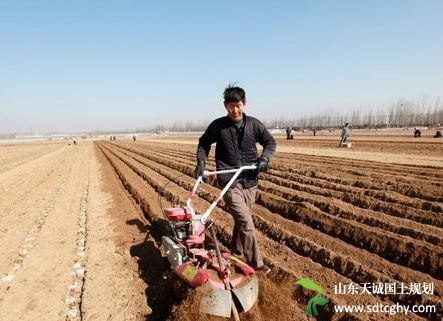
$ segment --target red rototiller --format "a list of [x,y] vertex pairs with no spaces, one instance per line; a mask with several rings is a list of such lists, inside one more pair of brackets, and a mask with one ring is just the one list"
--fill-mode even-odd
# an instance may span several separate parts
[[[213,225],[210,219],[211,213],[242,171],[249,170],[256,170],[256,164],[233,169],[216,171],[204,171],[203,176],[199,176],[185,205],[165,209],[164,214],[171,228],[171,233],[162,237],[162,245],[173,270],[178,276],[192,286],[196,287],[206,283],[212,288],[209,294],[201,299],[200,311],[208,314],[225,317],[233,316],[235,320],[239,320],[239,311],[249,311],[258,299],[258,283],[254,269],[239,259],[227,252],[222,252],[218,243]],[[192,207],[191,201],[204,177],[229,173],[234,173],[234,175],[215,200],[203,214],[197,214]],[[206,231],[210,233],[211,247],[205,242]]]

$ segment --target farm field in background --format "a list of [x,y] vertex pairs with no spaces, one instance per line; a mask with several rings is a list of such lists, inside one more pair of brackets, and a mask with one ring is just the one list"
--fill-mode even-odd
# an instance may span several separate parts
[[[61,142],[0,145],[0,313],[7,320],[77,320],[82,310],[82,320],[224,320],[198,314],[198,300],[201,290],[189,289],[171,273],[159,246],[165,227],[161,208],[185,202],[193,185],[197,137],[155,136],[134,141],[117,136],[117,141],[101,140],[80,140],[76,146]],[[257,305],[240,319],[257,320],[307,320],[306,305],[311,296],[294,284],[297,279],[310,278],[322,286],[329,301],[317,320],[441,320],[443,314],[443,140],[425,136],[417,140],[408,135],[379,132],[371,134],[355,132],[351,137],[352,149],[337,149],[338,138],[332,134],[312,136],[307,133],[297,135],[290,141],[277,136],[277,152],[267,173],[262,173],[254,216],[259,241],[266,263],[273,268],[267,277],[260,275],[260,293]],[[334,294],[334,285],[356,283],[433,283],[435,294],[407,295]],[[334,313],[333,305],[378,304],[435,305],[438,313],[403,314]],[[213,216],[218,237],[224,247],[230,243],[233,221],[222,203]],[[194,205],[197,210],[204,210],[220,191],[214,184],[204,184]],[[214,168],[213,150],[207,166]]]

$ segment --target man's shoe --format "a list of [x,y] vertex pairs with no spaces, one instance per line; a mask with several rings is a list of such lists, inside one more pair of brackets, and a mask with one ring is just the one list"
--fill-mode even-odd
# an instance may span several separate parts
[[257,271],[262,273],[266,275],[267,274],[271,272],[271,268],[268,266],[264,264],[263,265],[255,269]]

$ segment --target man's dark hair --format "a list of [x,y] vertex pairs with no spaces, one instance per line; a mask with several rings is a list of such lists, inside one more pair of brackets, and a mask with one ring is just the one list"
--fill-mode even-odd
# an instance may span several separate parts
[[231,84],[225,88],[224,93],[224,101],[225,103],[229,103],[231,102],[236,103],[242,101],[244,104],[246,101],[246,96],[245,91],[241,88]]

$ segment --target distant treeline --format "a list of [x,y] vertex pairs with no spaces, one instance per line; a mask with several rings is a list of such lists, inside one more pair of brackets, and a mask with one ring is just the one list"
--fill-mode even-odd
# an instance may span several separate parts
[[[289,127],[299,129],[324,129],[341,128],[345,123],[349,123],[352,128],[380,128],[427,127],[438,127],[443,125],[443,103],[438,97],[433,104],[426,99],[420,101],[401,99],[387,108],[379,108],[376,110],[366,108],[362,108],[349,112],[324,112],[302,117],[295,117],[292,115],[286,115],[274,120],[263,120],[267,128],[285,128]],[[115,130],[110,130],[106,131],[102,130],[92,131],[87,134],[91,135],[122,134],[145,133],[184,132],[197,132],[204,131],[208,125],[210,121],[189,121],[175,121],[174,123],[165,125],[158,125],[151,127],[140,127],[135,129]],[[15,134],[0,134],[0,139],[14,138]]]
[[158,125],[148,130],[150,132],[163,132],[167,131],[180,132],[193,132],[204,131],[209,124],[207,121],[198,121],[198,122],[187,120],[189,121],[176,121],[171,125]]
[[376,111],[372,110],[361,109],[345,113],[321,113],[292,120],[285,118],[281,118],[278,120],[264,122],[268,128],[279,128],[294,127],[304,129],[306,128],[311,129],[337,128],[342,127],[345,123],[349,123],[353,128],[381,128],[404,127],[416,127],[420,126],[429,127],[437,127],[443,125],[443,104],[438,98],[433,105],[424,101],[420,102],[409,100],[400,100],[389,107],[384,109],[380,108]]
[[[267,128],[281,128],[294,127],[300,129],[312,129],[339,128],[343,127],[345,123],[349,123],[352,128],[391,128],[396,127],[400,128],[407,127],[435,127],[443,124],[443,102],[438,98],[434,103],[430,103],[426,100],[418,101],[402,99],[393,104],[387,108],[380,108],[376,110],[362,108],[351,112],[335,113],[327,113],[325,112],[298,118],[294,118],[289,115],[281,117],[277,120],[265,120],[264,122]],[[159,125],[149,129],[148,131],[159,132],[172,131],[176,132],[197,131],[201,131],[205,130],[208,124],[207,122],[178,121],[170,125]]]
[[0,139],[13,139],[15,138],[15,134],[0,134]]

